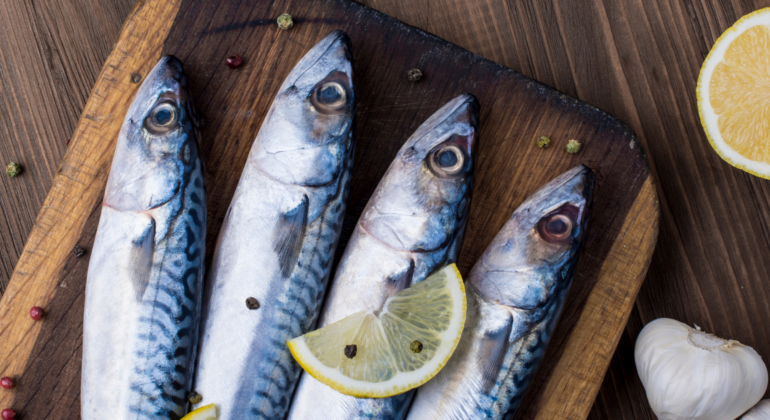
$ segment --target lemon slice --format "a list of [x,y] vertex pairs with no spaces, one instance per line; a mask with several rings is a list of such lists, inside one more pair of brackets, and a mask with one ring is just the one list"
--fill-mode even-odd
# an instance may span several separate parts
[[189,413],[182,418],[182,420],[218,420],[216,405],[214,404],[208,404],[210,405],[203,406]]
[[449,359],[459,342],[465,321],[466,301],[463,280],[455,265],[451,264],[418,283],[388,299],[379,313],[372,310],[353,314],[337,322],[289,341],[288,346],[295,359],[314,378],[342,393],[356,397],[379,398],[392,396],[420,386],[437,374]]
[[697,102],[702,125],[712,146],[723,159],[735,167],[761,177],[770,179],[770,99],[770,7],[745,15],[720,36],[702,65],[697,87]]

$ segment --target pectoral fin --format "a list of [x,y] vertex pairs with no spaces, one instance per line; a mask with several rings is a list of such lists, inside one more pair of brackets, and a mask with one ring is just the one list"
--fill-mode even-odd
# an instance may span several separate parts
[[489,393],[496,384],[498,380],[505,357],[508,345],[508,339],[511,333],[512,327],[512,320],[509,320],[503,327],[496,331],[487,333],[480,345],[479,361],[482,369],[483,387],[483,393]]
[[153,219],[150,219],[150,223],[145,231],[137,238],[133,240],[129,265],[134,290],[136,294],[137,301],[141,301],[150,280],[150,275],[153,262],[153,258],[155,231],[155,223]]
[[284,277],[288,277],[293,271],[299,258],[307,224],[308,208],[308,199],[305,195],[302,200],[296,207],[280,216],[274,238],[274,249],[277,255],[281,272]]
[[402,290],[411,286],[415,269],[415,264],[413,260],[409,260],[409,265],[399,272],[388,277],[386,283],[388,290],[388,296],[394,296]]

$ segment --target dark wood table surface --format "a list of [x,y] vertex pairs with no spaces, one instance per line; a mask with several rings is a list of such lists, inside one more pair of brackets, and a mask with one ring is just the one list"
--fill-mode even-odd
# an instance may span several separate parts
[[[695,90],[700,65],[719,34],[744,14],[770,5],[770,1],[728,0],[364,0],[366,4],[599,107],[629,124],[643,143],[656,178],[661,208],[660,236],[650,269],[593,409],[590,419],[654,419],[634,366],[633,343],[645,323],[662,316],[700,325],[709,332],[750,345],[770,361],[770,292],[770,182],[730,167],[711,149],[699,124]],[[0,292],[4,290],[46,195],[97,76],[136,0],[0,0],[0,163],[21,162],[25,171],[17,178],[0,177]]]

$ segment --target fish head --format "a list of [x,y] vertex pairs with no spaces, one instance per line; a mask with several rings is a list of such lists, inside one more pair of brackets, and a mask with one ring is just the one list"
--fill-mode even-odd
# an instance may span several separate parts
[[352,134],[351,127],[355,111],[355,98],[350,40],[344,32],[334,31],[318,43],[304,56],[287,77],[280,89],[267,115],[250,155],[250,160],[260,171],[281,182],[309,187],[321,187],[334,181],[343,170],[345,157],[352,146]]
[[464,94],[452,100],[423,123],[401,148],[370,200],[360,220],[361,227],[392,248],[405,251],[428,252],[447,246],[464,226],[467,217],[474,170],[475,148],[478,131],[479,105],[474,95]]
[[471,271],[469,281],[477,291],[488,300],[504,305],[524,310],[534,310],[543,306],[557,293],[570,285],[578,251],[585,235],[592,196],[594,176],[591,170],[583,165],[579,165],[554,179],[532,195],[516,210]]
[[173,56],[165,56],[145,78],[130,106],[120,131],[112,166],[105,193],[104,204],[123,211],[143,211],[158,207],[168,202],[180,191],[185,173],[194,165],[199,165],[199,138],[198,125],[188,85],[181,62]]

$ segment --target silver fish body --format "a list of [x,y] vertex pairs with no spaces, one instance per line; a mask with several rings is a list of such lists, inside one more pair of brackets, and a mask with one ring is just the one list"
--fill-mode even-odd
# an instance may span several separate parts
[[120,132],[106,189],[101,215],[89,265],[85,302],[81,400],[84,420],[123,419],[180,419],[185,413],[194,365],[202,291],[203,265],[206,225],[206,199],[195,116],[181,63],[174,57],[165,57],[148,74],[131,105]]
[[300,60],[282,85],[256,138],[221,230],[206,286],[200,353],[194,389],[204,397],[201,405],[215,403],[222,419],[283,419],[301,370],[286,347],[286,341],[310,331],[317,320],[341,227],[349,188],[354,150],[352,127],[355,109],[350,44],[347,34],[337,31],[325,37]]
[[[478,101],[471,95],[461,95],[448,103],[427,120],[403,145],[367,204],[341,259],[321,316],[319,327],[328,325],[356,312],[381,308],[387,299],[413,283],[423,280],[434,271],[456,260],[466,223],[472,186],[474,151],[478,128]],[[412,392],[385,399],[360,399],[344,395],[303,373],[292,403],[288,419],[297,420],[399,419],[404,417],[412,396]]]
[[517,209],[480,258],[467,278],[467,311],[465,328],[458,347],[445,367],[432,379],[418,389],[407,418],[411,420],[449,420],[514,418],[520,402],[543,356],[571,285],[579,248],[585,234],[593,186],[593,173],[583,165],[579,165],[548,183],[529,198]]

